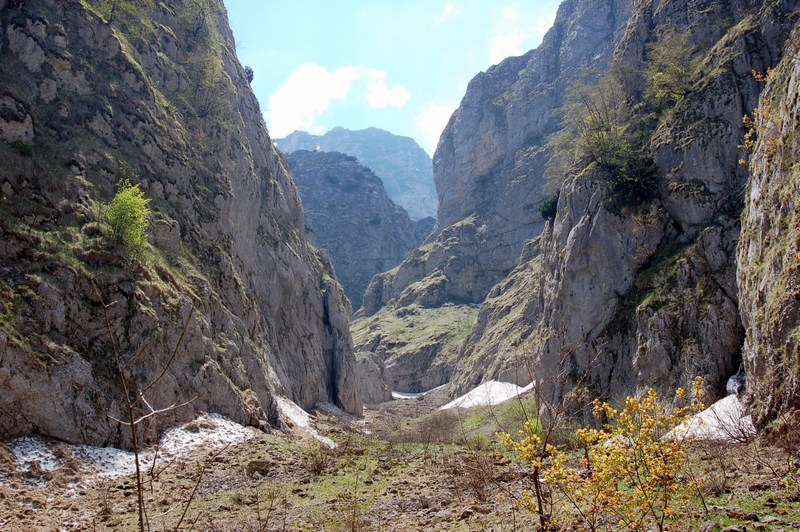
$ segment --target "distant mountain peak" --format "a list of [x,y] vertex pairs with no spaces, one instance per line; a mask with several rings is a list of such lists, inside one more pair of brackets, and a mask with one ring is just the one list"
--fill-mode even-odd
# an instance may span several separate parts
[[303,131],[296,131],[284,138],[274,140],[279,149],[289,154],[302,149],[345,153],[355,157],[365,166],[369,167],[383,182],[388,195],[394,202],[403,207],[414,220],[436,216],[438,203],[433,177],[432,162],[427,153],[410,137],[399,136],[387,131],[373,127],[360,130],[351,130],[341,127],[336,127],[322,135],[316,135]]

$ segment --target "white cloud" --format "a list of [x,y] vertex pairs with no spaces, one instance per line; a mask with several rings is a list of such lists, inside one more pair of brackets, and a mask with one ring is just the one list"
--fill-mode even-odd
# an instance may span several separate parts
[[546,31],[551,27],[555,19],[556,10],[554,9],[536,16],[534,20],[526,24],[515,8],[511,7],[505,7],[500,12],[500,20],[495,26],[489,49],[489,58],[492,65],[498,63],[507,57],[520,55],[538,45]]
[[461,10],[451,2],[447,2],[443,10],[439,16],[436,21],[437,26],[442,24],[448,18],[456,16],[460,14]]
[[386,73],[378,70],[367,70],[364,76],[368,79],[367,84],[367,100],[370,108],[377,109],[387,107],[394,107],[401,108],[406,104],[410,97],[409,91],[403,85],[398,85],[390,89],[385,83]]
[[429,103],[420,107],[414,121],[420,133],[424,143],[423,147],[431,155],[433,155],[442,132],[457,106],[456,104],[449,104]]
[[528,37],[526,33],[518,27],[514,27],[496,34],[491,39],[489,54],[491,63],[494,64],[498,63],[507,57],[520,55],[524,52],[522,45]]
[[359,81],[364,83],[367,104],[370,108],[403,107],[411,97],[405,86],[399,85],[391,88],[386,85],[386,71],[362,67],[346,66],[331,72],[324,67],[313,63],[305,63],[296,68],[269,98],[268,110],[265,114],[271,136],[275,138],[281,138],[298,129],[321,134],[321,128],[315,124],[317,118],[324,113],[333,101],[347,99],[354,85]]

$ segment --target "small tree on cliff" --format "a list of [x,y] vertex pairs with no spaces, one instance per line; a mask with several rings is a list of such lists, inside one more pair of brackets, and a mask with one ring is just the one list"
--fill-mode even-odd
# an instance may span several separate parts
[[111,231],[111,245],[127,250],[134,255],[140,255],[147,243],[146,231],[150,214],[149,204],[151,199],[145,198],[144,193],[137,184],[131,184],[127,178],[118,182],[116,194],[106,208],[105,213],[105,220]]

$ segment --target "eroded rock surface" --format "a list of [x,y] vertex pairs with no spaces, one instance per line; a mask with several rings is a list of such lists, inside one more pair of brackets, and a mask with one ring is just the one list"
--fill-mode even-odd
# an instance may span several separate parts
[[422,222],[414,223],[403,209],[394,203],[387,195],[380,179],[368,168],[359,163],[354,157],[335,152],[298,150],[288,156],[288,163],[302,199],[309,239],[316,247],[328,250],[338,277],[355,311],[361,307],[363,294],[373,275],[394,268],[420,243],[416,226]]
[[[280,392],[307,409],[319,402],[332,402],[355,414],[361,409],[344,296],[304,237],[303,212],[295,186],[268,135],[257,102],[239,65],[221,1],[159,2],[150,8],[135,2],[120,3],[111,20],[84,1],[14,2],[0,10],[0,138],[0,191],[0,288],[3,294],[0,363],[0,438],[36,433],[67,441],[103,445],[125,445],[130,437],[111,417],[126,418],[120,372],[134,394],[165,373],[146,394],[155,409],[189,401],[188,405],[141,424],[142,435],[153,438],[168,425],[193,418],[200,411],[216,412],[238,422],[265,428],[277,420],[273,397]],[[152,248],[137,258],[108,247],[101,215],[120,178],[140,183],[153,208]]]
[[758,139],[750,160],[751,177],[748,184],[741,239],[739,245],[739,299],[746,335],[743,352],[747,388],[755,424],[761,429],[776,420],[773,428],[795,430],[800,419],[800,278],[800,138],[800,105],[797,100],[800,87],[800,32],[796,28],[788,42],[788,51],[772,72],[759,102],[758,118],[756,123]]

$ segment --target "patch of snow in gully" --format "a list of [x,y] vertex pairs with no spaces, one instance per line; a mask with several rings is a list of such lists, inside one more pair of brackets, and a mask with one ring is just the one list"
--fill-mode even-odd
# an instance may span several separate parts
[[704,410],[693,416],[689,420],[675,428],[668,436],[687,436],[697,440],[740,441],[745,441],[754,436],[756,432],[750,415],[746,413],[744,407],[736,395],[729,395]]
[[468,408],[476,406],[489,406],[499,404],[515,397],[533,388],[532,384],[525,387],[521,387],[511,383],[495,381],[488,381],[481,384],[472,390],[441,407],[440,410],[445,410],[457,407],[464,408]]
[[311,416],[298,405],[287,398],[278,396],[276,399],[279,413],[289,425],[294,427],[303,433],[317,440],[330,448],[334,448],[336,445],[334,441],[326,437],[319,434],[311,425]]

